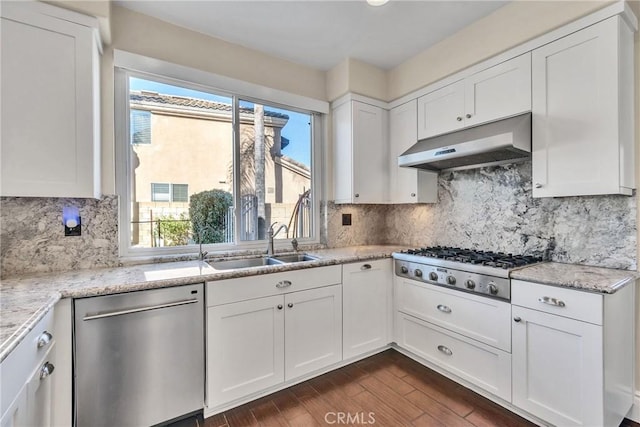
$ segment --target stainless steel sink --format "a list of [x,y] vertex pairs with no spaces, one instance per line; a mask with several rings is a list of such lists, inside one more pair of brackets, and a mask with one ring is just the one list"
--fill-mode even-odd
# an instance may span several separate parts
[[284,263],[293,263],[318,260],[320,258],[304,253],[299,254],[277,255],[271,256],[271,259],[275,259]]
[[225,270],[246,268],[273,265],[280,265],[292,263],[311,261],[317,260],[318,258],[304,253],[299,254],[277,255],[269,257],[262,256],[262,257],[225,260],[208,261],[207,263],[213,268],[217,270]]
[[217,270],[224,270],[245,268],[261,266],[274,265],[281,265],[284,263],[268,257],[259,257],[257,258],[251,258],[230,260],[208,261],[208,264],[212,267]]

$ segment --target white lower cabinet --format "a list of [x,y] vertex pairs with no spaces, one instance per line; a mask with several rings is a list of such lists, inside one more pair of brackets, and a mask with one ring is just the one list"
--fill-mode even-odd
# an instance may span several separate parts
[[385,347],[390,343],[392,288],[392,262],[390,259],[343,264],[343,356],[345,360]]
[[288,381],[338,362],[342,360],[342,298],[340,285],[326,287],[293,293],[285,295],[285,380]]
[[399,346],[448,371],[460,378],[470,382],[505,400],[510,400],[511,394],[511,354],[424,321],[398,311],[396,318],[396,339]]
[[0,397],[0,427],[32,426],[45,427],[52,425],[53,391],[53,378],[55,367],[56,343],[53,335],[53,310],[51,310],[7,357],[0,365],[1,390]]
[[208,345],[207,362],[209,382],[207,397],[211,407],[222,403],[231,401],[275,385],[284,381],[284,317],[283,304],[283,296],[273,296],[207,308],[207,334],[213,341]]
[[512,404],[549,423],[560,426],[618,426],[632,405],[633,397],[634,290],[632,283],[612,294],[595,294],[528,282],[512,280],[513,392]]
[[511,305],[507,302],[470,294],[395,276],[395,340],[398,346],[468,382],[473,384],[506,401],[511,401],[511,329],[510,325]]
[[597,403],[602,400],[603,379],[601,349],[602,335],[602,327],[596,325],[515,306],[513,310],[514,319],[523,319],[513,327],[513,404],[556,425],[571,426],[585,425],[585,421],[602,419],[602,406]]
[[[341,266],[328,266],[315,269],[278,273],[207,283],[207,386],[205,415],[210,415],[262,391],[342,361],[342,307]],[[232,291],[235,286],[239,300],[233,302]],[[223,303],[216,305],[216,295]],[[252,289],[252,293],[247,293],[247,289]]]

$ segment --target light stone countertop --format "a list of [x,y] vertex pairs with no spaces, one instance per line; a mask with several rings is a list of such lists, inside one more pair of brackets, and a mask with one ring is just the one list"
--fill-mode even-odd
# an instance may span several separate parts
[[[356,246],[350,247],[304,251],[320,258],[316,261],[278,265],[272,265],[220,271],[201,261],[187,261],[134,265],[126,267],[91,269],[57,273],[40,274],[3,279],[0,288],[0,363],[16,347],[54,305],[61,298],[80,298],[151,289],[280,272],[390,257],[391,253],[406,248],[398,246]],[[256,257],[252,255],[232,259]]]
[[[406,246],[360,246],[304,251],[320,258],[316,261],[278,265],[263,266],[220,271],[201,261],[186,261],[133,265],[125,267],[92,269],[24,276],[3,279],[0,288],[0,363],[13,350],[55,304],[60,298],[80,298],[159,288],[295,270],[391,257],[391,252],[403,250]],[[552,262],[545,262],[511,272],[510,278],[599,293],[612,293],[639,276],[637,272]],[[254,258],[255,254],[231,258]]]
[[610,294],[615,292],[629,283],[640,277],[638,272],[627,270],[622,270],[573,264],[568,264],[553,262],[546,262],[522,268],[511,272],[510,277],[514,279],[562,287],[572,288],[578,290],[599,293]]

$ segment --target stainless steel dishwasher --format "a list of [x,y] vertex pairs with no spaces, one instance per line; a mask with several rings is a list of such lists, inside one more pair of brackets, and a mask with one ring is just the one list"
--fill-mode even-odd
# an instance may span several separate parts
[[204,306],[203,284],[175,287],[80,299],[74,300],[74,419],[77,427],[150,426],[201,410],[204,403]]

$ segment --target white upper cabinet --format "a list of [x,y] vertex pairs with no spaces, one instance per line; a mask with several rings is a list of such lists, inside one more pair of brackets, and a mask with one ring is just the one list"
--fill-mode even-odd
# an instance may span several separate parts
[[433,136],[519,114],[531,110],[531,54],[527,53],[489,68],[418,98],[418,140]]
[[465,85],[463,80],[459,81],[427,94],[418,99],[418,138],[423,139],[432,136],[449,132],[464,127],[464,107],[465,97],[464,93]]
[[634,88],[633,73],[633,33],[621,17],[615,16],[534,50],[532,60],[533,98],[533,125],[532,156],[534,197],[572,196],[606,194],[631,194],[635,187],[633,130],[634,122],[633,99]]
[[1,177],[0,196],[69,197],[91,198],[100,196],[99,143],[99,47],[97,37],[97,20],[39,2],[3,2],[1,12],[1,123]]
[[334,176],[334,197],[336,203],[386,203],[388,198],[388,186],[389,179],[387,135],[388,129],[388,112],[383,108],[354,100],[350,100],[333,108]]
[[437,187],[438,173],[434,172],[398,166],[398,157],[417,142],[417,101],[415,99],[389,110],[389,173],[390,177],[389,196],[390,203],[437,203]]

